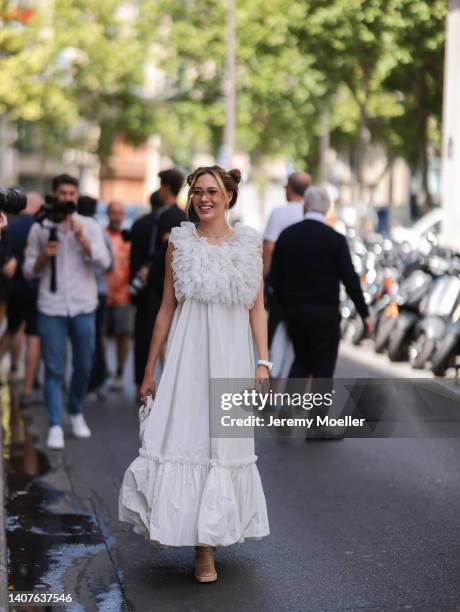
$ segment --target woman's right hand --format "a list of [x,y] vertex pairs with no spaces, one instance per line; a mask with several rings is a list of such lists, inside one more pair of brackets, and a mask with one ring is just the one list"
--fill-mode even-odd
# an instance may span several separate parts
[[138,396],[139,401],[146,405],[147,403],[147,396],[150,395],[154,398],[156,393],[156,388],[155,381],[153,375],[146,375],[139,389]]

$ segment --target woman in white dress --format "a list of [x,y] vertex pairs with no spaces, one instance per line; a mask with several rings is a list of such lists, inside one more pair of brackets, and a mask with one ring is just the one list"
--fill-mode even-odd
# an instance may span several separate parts
[[[261,381],[269,376],[266,317],[263,304],[261,238],[255,229],[237,223],[233,230],[227,223],[226,213],[237,201],[240,170],[226,171],[217,166],[198,168],[187,180],[189,187],[188,212],[197,216],[198,225],[186,221],[171,231],[167,252],[164,289],[161,307],[155,322],[144,380],[140,390],[140,397],[150,409],[142,428],[139,455],[126,470],[119,495],[119,519],[133,524],[135,531],[155,543],[167,546],[195,546],[195,579],[201,582],[214,582],[217,578],[214,562],[214,548],[269,535],[266,503],[254,452],[254,438],[215,438],[210,435],[209,379],[251,379]],[[167,339],[164,368],[157,391],[154,382],[154,369]],[[260,360],[254,365],[254,342]]]

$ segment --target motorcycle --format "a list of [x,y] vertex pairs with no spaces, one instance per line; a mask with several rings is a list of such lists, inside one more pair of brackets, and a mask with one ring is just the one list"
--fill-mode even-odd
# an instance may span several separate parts
[[[355,263],[355,268],[360,277],[363,294],[371,316],[377,325],[382,313],[390,301],[390,294],[395,292],[400,272],[401,263],[399,254],[389,239],[377,239],[372,240],[365,243],[366,251],[365,255],[361,252],[360,261]],[[342,297],[342,320],[343,324],[342,331],[344,337],[354,345],[359,345],[366,335],[366,331],[364,323],[353,303],[343,292]]]
[[[340,291],[341,331],[342,337],[355,343],[354,337],[359,331],[358,327],[360,319],[353,302],[346,293],[345,289],[341,284]],[[367,265],[368,252],[364,243],[354,235],[349,238],[349,246],[354,269],[361,279],[365,276],[365,272]]]
[[409,361],[414,369],[423,369],[431,359],[437,346],[442,343],[454,312],[460,303],[460,280],[458,276],[460,269],[460,263],[457,257],[450,257],[448,263],[449,267],[446,273],[434,281],[433,288],[423,310],[423,319],[416,324],[415,336],[408,349]]
[[432,288],[433,282],[433,275],[429,270],[421,269],[415,269],[401,285],[401,291],[396,300],[390,303],[387,309],[386,314],[389,320],[387,332],[388,336],[387,341],[387,352],[391,361],[400,361],[407,358],[409,346],[417,323],[422,316],[421,311]]
[[431,370],[434,375],[440,377],[444,377],[447,371],[451,366],[458,370],[457,357],[460,347],[460,304],[458,304],[453,313],[451,319],[444,336],[437,344],[431,359]]

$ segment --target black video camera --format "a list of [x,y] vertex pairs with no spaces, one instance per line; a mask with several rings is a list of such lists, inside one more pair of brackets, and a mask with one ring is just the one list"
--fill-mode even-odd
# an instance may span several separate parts
[[52,196],[46,194],[45,199],[45,203],[35,216],[36,220],[41,223],[45,219],[47,219],[54,223],[58,224],[64,221],[68,215],[73,214],[77,209],[75,202],[67,201],[63,202]]
[[27,197],[21,190],[14,188],[8,189],[0,189],[0,211],[5,213],[10,214],[16,215],[26,208],[27,202]]

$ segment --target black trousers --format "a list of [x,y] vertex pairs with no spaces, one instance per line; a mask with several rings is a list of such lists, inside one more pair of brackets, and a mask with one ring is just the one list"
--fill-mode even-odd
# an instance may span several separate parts
[[152,291],[148,291],[139,300],[136,306],[136,310],[134,326],[134,358],[135,380],[136,385],[140,385],[143,381],[144,377],[144,371],[146,366],[154,325],[161,303],[161,297]]
[[106,359],[104,348],[102,341],[102,325],[105,315],[106,307],[106,295],[100,294],[98,296],[98,306],[96,310],[95,337],[95,348],[92,367],[88,389],[88,392],[93,392],[100,388],[106,381],[108,374]]
[[286,313],[286,317],[288,332],[294,348],[295,358],[288,378],[306,378],[310,376],[316,378],[329,379],[333,377],[336,364],[340,337],[340,315],[333,313],[328,316],[321,314],[310,314],[304,311]]
[[283,319],[283,310],[276,297],[274,293],[270,293],[267,302],[268,300],[268,345],[270,349],[276,329],[278,325]]

